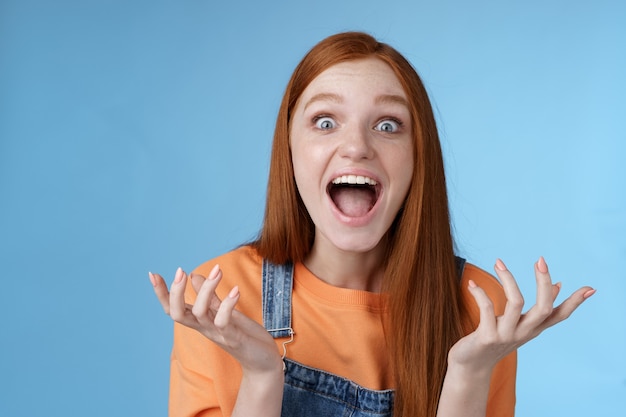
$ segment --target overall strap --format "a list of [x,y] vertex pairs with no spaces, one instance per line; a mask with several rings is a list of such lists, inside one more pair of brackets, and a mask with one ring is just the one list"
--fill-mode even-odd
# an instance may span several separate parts
[[291,262],[281,265],[276,265],[263,258],[262,273],[262,294],[263,324],[267,331],[271,334],[273,338],[293,337],[293,331],[291,325],[292,301],[293,277],[294,266]]
[[[293,277],[294,266],[291,262],[281,265],[276,265],[263,258],[262,271],[262,294],[263,324],[267,331],[275,338],[289,337],[294,335],[291,325],[292,301]],[[465,267],[466,259],[459,257],[455,257],[456,265],[460,281]]]
[[466,262],[466,259],[456,256],[455,257],[456,264],[459,282],[461,280]]

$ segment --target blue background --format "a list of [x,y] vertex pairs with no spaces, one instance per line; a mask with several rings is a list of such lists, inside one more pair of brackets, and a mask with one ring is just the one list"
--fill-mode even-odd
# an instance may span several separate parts
[[626,409],[626,286],[623,269],[626,256],[626,3],[622,1],[414,1],[216,2],[195,0],[75,1],[0,0],[0,270],[2,274],[0,350],[0,416],[131,415],[166,416],[171,325],[153,295],[146,272],[157,271],[172,277],[177,266],[188,269],[255,236],[262,218],[270,144],[276,112],[289,75],[304,53],[321,38],[343,30],[364,30],[395,46],[415,64],[433,97],[445,152],[454,222],[460,253],[489,271],[498,256],[514,271],[529,302],[534,301],[533,261],[544,254],[555,279],[563,281],[563,294],[589,283],[599,292],[567,321],[520,350],[517,411],[519,416],[552,416],[621,415]]

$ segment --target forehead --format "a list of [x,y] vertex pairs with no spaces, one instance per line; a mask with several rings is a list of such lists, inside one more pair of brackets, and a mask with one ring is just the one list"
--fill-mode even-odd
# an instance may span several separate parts
[[400,82],[393,70],[387,63],[377,58],[368,58],[364,59],[343,62],[333,65],[322,72],[310,82],[302,94],[303,98],[322,92],[351,93],[356,93],[380,95],[397,95],[406,98],[406,95]]

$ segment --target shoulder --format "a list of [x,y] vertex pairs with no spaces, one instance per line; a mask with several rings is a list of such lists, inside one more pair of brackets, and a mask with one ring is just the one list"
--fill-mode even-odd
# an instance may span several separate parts
[[[216,290],[217,296],[223,299],[234,286],[238,286],[243,298],[238,304],[238,308],[243,309],[249,300],[256,307],[255,301],[258,297],[260,305],[260,298],[262,283],[262,267],[263,259],[251,246],[242,246],[231,251],[203,263],[193,270],[193,274],[199,274],[206,278],[215,265],[219,265],[222,272],[222,279]],[[189,304],[195,302],[195,292],[189,283],[186,290],[186,299]]]
[[476,285],[483,289],[494,305],[494,310],[497,316],[503,314],[506,303],[506,297],[501,283],[491,274],[473,264],[466,263],[461,280],[461,295],[472,321],[477,324],[479,316],[479,311],[473,297],[468,290],[469,280],[475,281]]
[[205,262],[197,267],[193,272],[202,275],[206,277],[215,265],[218,263],[225,276],[231,273],[240,275],[243,271],[246,274],[258,272],[260,276],[262,268],[262,259],[255,249],[249,246],[241,246],[231,251]]

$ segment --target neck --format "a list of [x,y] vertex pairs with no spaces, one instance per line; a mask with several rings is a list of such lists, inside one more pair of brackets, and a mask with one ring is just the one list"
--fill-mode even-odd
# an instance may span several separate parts
[[379,293],[381,291],[384,269],[383,259],[385,251],[385,245],[381,242],[373,249],[366,252],[354,252],[341,250],[331,245],[320,242],[316,239],[311,251],[303,263],[316,277],[331,285],[338,287]]

